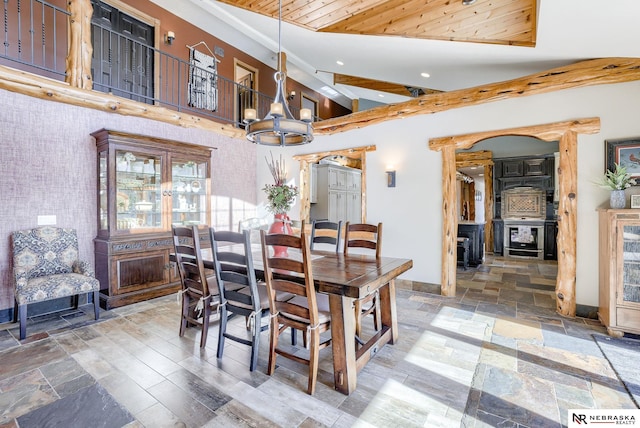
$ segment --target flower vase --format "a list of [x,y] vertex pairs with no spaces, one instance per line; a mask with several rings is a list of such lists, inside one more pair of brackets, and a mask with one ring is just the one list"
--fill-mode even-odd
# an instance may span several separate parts
[[626,203],[625,198],[625,191],[623,190],[612,190],[610,196],[610,208],[613,209],[621,209],[625,208]]
[[[269,234],[292,234],[291,221],[286,213],[280,213],[274,215],[274,221],[269,229]],[[288,257],[287,247],[277,246],[273,246],[274,253],[274,257],[280,257],[284,258]]]

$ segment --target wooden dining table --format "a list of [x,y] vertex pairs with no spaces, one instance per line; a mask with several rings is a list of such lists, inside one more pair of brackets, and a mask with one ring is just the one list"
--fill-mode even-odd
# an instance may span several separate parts
[[[347,395],[356,390],[357,374],[376,353],[386,344],[394,344],[398,339],[398,329],[396,303],[395,280],[398,276],[412,268],[414,262],[410,259],[386,257],[377,258],[373,256],[350,253],[346,256],[342,253],[319,251],[312,251],[312,270],[315,287],[318,292],[328,294],[331,316],[331,334],[335,390]],[[354,305],[355,301],[377,291],[379,292],[382,325],[374,335],[361,345],[356,341],[356,323]],[[253,250],[254,269],[258,278],[265,278],[261,252]],[[205,259],[204,264],[206,268],[212,268],[214,263]]]

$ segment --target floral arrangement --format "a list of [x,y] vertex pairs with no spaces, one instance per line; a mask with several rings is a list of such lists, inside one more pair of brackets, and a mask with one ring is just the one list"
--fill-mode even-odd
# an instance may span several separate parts
[[262,190],[266,192],[268,203],[268,210],[274,214],[283,214],[289,211],[294,202],[295,198],[298,194],[298,187],[285,184],[287,179],[287,175],[286,166],[281,155],[278,161],[274,160],[272,153],[271,160],[265,158],[270,171],[274,179],[274,184],[267,184]]
[[623,190],[632,186],[632,185],[636,185],[636,180],[628,173],[626,168],[617,163],[614,163],[615,167],[615,171],[607,170],[605,174],[602,182],[602,186],[608,188],[612,190]]

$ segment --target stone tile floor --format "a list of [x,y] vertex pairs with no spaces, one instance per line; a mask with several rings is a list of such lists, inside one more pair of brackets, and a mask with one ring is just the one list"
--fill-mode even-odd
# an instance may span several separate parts
[[[190,328],[184,338],[178,337],[179,306],[173,295],[101,313],[99,322],[92,321],[91,306],[30,320],[27,339],[20,343],[16,324],[0,325],[0,427],[31,427],[54,426],[77,427],[249,427],[368,427],[565,427],[568,408],[635,408],[635,404],[590,335],[607,332],[595,319],[566,319],[556,314],[553,293],[557,265],[551,262],[535,262],[488,258],[485,264],[459,273],[456,298],[440,297],[438,287],[398,280],[397,298],[400,339],[396,345],[383,347],[358,375],[358,389],[348,397],[333,390],[331,348],[323,349],[316,395],[306,395],[306,367],[280,358],[274,377],[266,376],[268,334],[262,334],[259,365],[255,373],[248,372],[249,348],[227,341],[223,359],[216,359],[217,329],[213,323],[206,349],[200,352],[198,330]],[[231,323],[240,332],[245,323],[239,319]]]

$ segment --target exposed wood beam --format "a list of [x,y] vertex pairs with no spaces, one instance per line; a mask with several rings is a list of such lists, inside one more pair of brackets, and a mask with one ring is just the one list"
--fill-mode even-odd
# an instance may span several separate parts
[[[410,85],[405,85],[360,77],[334,73],[334,84],[342,84],[352,86],[360,87],[377,91],[395,94],[408,97],[415,97],[427,94],[441,93],[442,91],[427,88],[415,87],[410,87]],[[422,92],[417,94],[414,92]]]
[[584,61],[508,81],[490,84],[467,89],[427,95],[401,103],[382,106],[341,117],[314,123],[314,132],[319,135],[326,135],[356,129],[390,120],[424,114],[431,114],[448,110],[502,100],[546,93],[561,90],[604,84],[620,83],[640,80],[640,58],[605,58]]

